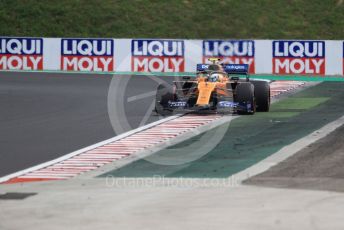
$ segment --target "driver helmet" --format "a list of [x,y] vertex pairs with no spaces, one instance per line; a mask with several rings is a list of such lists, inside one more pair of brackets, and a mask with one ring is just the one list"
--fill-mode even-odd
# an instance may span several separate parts
[[220,74],[216,73],[212,74],[211,74],[208,80],[210,82],[216,82],[220,80]]

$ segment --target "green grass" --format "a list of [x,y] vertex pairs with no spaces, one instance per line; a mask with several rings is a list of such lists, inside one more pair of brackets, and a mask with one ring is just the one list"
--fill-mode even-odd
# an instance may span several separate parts
[[59,37],[80,37],[149,38],[240,38],[275,39],[279,38],[294,39],[344,39],[344,3],[340,0],[225,0],[221,1],[207,0],[177,0],[173,1],[167,0],[139,0],[133,1],[102,0],[0,0],[0,36],[36,36]]
[[288,100],[281,101],[281,102],[273,106],[275,110],[287,108],[292,110],[309,109],[327,101],[330,98],[326,97],[313,97],[311,98],[291,98]]

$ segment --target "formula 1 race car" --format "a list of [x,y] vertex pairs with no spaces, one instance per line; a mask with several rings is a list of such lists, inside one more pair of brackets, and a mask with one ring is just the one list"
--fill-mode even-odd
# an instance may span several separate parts
[[225,113],[253,114],[257,111],[261,112],[265,112],[269,111],[270,103],[270,87],[269,82],[262,80],[250,80],[248,73],[249,66],[245,64],[217,64],[221,59],[214,58],[210,58],[211,64],[197,64],[197,72],[195,80],[190,77],[185,77],[180,81],[174,81],[172,86],[165,84],[160,84],[157,89],[155,107],[155,111],[161,115],[169,115],[174,112],[192,112],[211,111]]

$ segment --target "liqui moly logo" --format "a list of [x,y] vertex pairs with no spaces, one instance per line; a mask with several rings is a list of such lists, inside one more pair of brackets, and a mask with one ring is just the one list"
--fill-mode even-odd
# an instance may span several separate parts
[[203,43],[203,63],[208,63],[208,58],[212,57],[216,57],[221,58],[224,64],[249,64],[249,73],[255,73],[255,64],[254,60],[255,52],[255,45],[254,41],[250,40],[204,40]]
[[61,39],[61,70],[70,71],[89,71],[106,72],[114,70],[114,41],[111,39]]
[[135,72],[184,72],[185,61],[184,56],[184,41],[174,40],[132,40],[131,46],[132,52],[131,69]]
[[343,59],[343,66],[342,70],[343,76],[344,74],[344,43],[343,41],[342,51],[343,51],[342,55]]
[[304,74],[325,75],[325,41],[273,41],[273,73],[278,74]]
[[0,69],[5,70],[43,70],[43,39],[39,38],[0,38]]

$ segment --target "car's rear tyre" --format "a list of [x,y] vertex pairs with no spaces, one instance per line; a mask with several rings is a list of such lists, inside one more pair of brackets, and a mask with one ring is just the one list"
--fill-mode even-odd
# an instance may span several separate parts
[[251,106],[251,108],[247,110],[238,110],[238,114],[254,114],[256,110],[255,100],[254,93],[254,86],[249,82],[241,82],[243,83],[239,83],[236,87],[236,90],[235,101],[239,103],[241,105],[246,105],[249,103]]
[[167,116],[172,114],[173,112],[173,110],[172,109],[168,107],[168,102],[174,100],[174,95],[172,87],[168,85],[164,84],[159,84],[157,88],[155,104],[155,112],[163,116]]
[[263,81],[253,81],[252,84],[254,85],[254,89],[256,106],[256,111],[259,112],[268,112],[270,108],[270,87],[269,82]]

